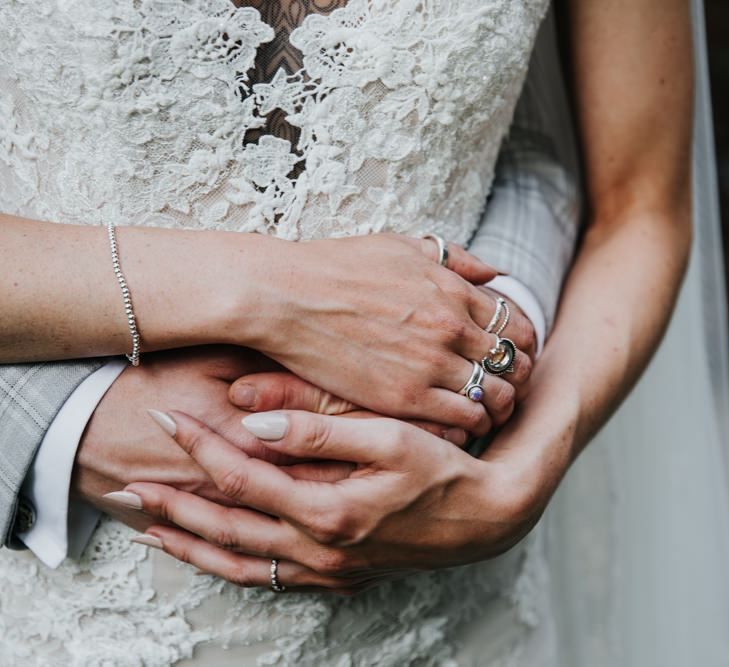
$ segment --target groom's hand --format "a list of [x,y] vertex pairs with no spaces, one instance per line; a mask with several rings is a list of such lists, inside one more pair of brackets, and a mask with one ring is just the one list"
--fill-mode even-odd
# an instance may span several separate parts
[[273,369],[275,365],[263,356],[244,349],[221,347],[207,347],[147,355],[143,365],[126,369],[111,387],[97,407],[82,437],[76,457],[71,493],[137,527],[140,519],[133,513],[122,515],[102,500],[103,494],[115,490],[128,481],[141,477],[150,481],[165,481],[172,486],[213,499],[221,500],[206,474],[181,450],[159,434],[159,430],[151,426],[145,410],[157,404],[172,405],[181,400],[195,415],[204,416],[213,427],[249,454],[266,458],[274,463],[287,462],[281,457],[277,457],[267,448],[258,446],[240,430],[240,419],[245,413],[231,404],[226,397],[231,382],[241,375]]
[[[221,494],[204,471],[170,439],[164,437],[147,416],[146,411],[149,407],[183,406],[186,411],[206,423],[249,455],[283,466],[292,477],[320,480],[336,480],[348,474],[350,466],[340,463],[300,462],[268,447],[241,428],[240,421],[247,412],[274,409],[304,410],[333,415],[345,413],[357,415],[355,406],[335,398],[282,369],[265,357],[249,350],[229,347],[205,347],[147,355],[143,366],[127,368],[112,386],[98,406],[82,438],[77,455],[71,493],[139,530],[145,527],[145,519],[139,512],[125,511],[103,500],[103,494],[122,488],[133,481],[157,482],[226,504],[233,502]],[[449,429],[433,424],[419,423],[423,428],[458,445],[465,443],[466,435],[459,429]]]

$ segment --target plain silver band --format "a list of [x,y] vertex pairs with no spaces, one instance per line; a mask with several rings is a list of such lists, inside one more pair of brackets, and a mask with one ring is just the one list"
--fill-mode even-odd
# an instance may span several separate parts
[[473,361],[473,369],[468,381],[458,393],[461,395],[468,396],[470,390],[476,387],[483,389],[483,382],[486,374],[479,362]]
[[278,578],[278,564],[279,564],[277,559],[272,559],[270,569],[271,590],[277,593],[281,593],[285,591],[286,587],[280,584]]
[[438,262],[442,267],[447,267],[448,260],[449,256],[448,245],[442,237],[436,234],[429,233],[425,235],[422,239],[430,239],[436,242],[438,249]]

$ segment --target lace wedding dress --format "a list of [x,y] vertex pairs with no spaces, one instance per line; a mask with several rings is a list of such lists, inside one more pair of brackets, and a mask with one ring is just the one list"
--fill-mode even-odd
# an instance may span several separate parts
[[[475,230],[491,185],[495,161],[522,86],[535,36],[549,3],[544,0],[382,0],[250,2],[241,7],[224,0],[4,0],[0,10],[0,211],[63,223],[105,223],[234,230],[298,239],[389,231],[415,235],[433,231],[464,244]],[[265,590],[242,590],[210,577],[195,577],[189,568],[127,541],[132,532],[115,521],[104,521],[82,557],[50,572],[27,553],[0,552],[2,665],[79,666],[254,665],[549,665],[552,645],[539,537],[494,562],[413,577],[350,600],[308,595],[277,596]]]

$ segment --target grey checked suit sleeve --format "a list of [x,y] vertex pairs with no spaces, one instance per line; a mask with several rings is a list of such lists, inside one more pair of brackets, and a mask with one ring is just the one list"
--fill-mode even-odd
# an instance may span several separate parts
[[527,78],[509,135],[501,149],[493,190],[480,227],[468,249],[484,261],[504,271],[530,289],[542,307],[548,331],[553,323],[563,280],[571,264],[580,223],[581,194],[580,171],[573,126],[558,57],[554,20],[551,14],[545,19],[536,44]]
[[77,360],[64,362],[0,365],[0,545],[17,546],[12,538],[18,504],[18,494],[44,436],[57,414],[68,398],[82,381],[103,365],[101,360]]

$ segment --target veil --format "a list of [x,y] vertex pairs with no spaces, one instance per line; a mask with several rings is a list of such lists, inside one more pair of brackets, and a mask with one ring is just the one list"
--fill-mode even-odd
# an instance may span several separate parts
[[696,0],[692,3],[696,75],[693,188],[694,239],[690,265],[673,320],[652,364],[630,397],[572,468],[544,518],[544,533],[559,640],[559,665],[566,667],[645,667],[726,666],[729,662],[729,370],[726,303],[709,88],[703,3]]

